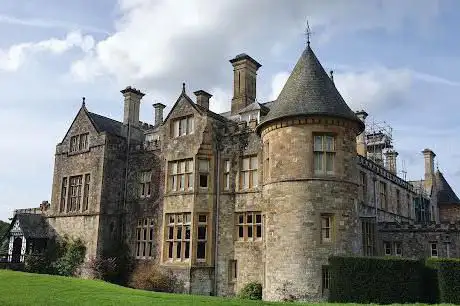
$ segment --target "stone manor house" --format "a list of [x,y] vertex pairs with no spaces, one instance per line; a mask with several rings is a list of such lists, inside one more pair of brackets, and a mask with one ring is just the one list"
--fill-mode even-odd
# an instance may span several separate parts
[[423,180],[409,181],[399,176],[396,167],[397,153],[383,133],[366,131],[366,111],[351,111],[335,86],[332,74],[327,74],[308,43],[276,101],[257,102],[257,72],[261,65],[247,54],[240,54],[230,60],[234,75],[231,111],[217,115],[209,109],[212,95],[203,90],[196,90],[192,100],[184,86],[170,112],[164,117],[165,104],[153,104],[155,121],[153,125],[139,121],[139,110],[144,93],[132,87],[121,90],[124,100],[124,119],[120,121],[91,112],[84,103],[56,149],[51,201],[44,201],[39,208],[16,210],[8,235],[8,261],[22,262],[25,254],[45,249],[48,238],[67,236],[83,238],[87,247],[87,258],[110,255],[110,251],[121,241],[127,244],[133,257],[139,260],[148,260],[171,270],[184,281],[186,293],[234,296],[247,282],[261,282],[265,301],[282,299],[283,288],[296,296],[321,298],[327,294],[329,283],[328,256],[340,254],[369,256],[440,257],[460,257],[460,201],[440,171],[434,168],[435,152],[424,148],[425,174]]

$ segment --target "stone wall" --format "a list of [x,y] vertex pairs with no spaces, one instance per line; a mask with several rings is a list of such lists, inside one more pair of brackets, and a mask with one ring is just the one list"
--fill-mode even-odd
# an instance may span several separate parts
[[457,222],[460,218],[460,205],[456,204],[443,204],[439,206],[439,216],[440,222]]

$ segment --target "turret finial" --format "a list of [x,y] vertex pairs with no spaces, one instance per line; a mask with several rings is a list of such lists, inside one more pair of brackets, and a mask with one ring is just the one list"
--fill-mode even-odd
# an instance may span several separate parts
[[307,46],[310,46],[310,38],[313,33],[311,32],[308,20],[307,19],[307,23],[305,31],[306,40]]
[[182,93],[185,94],[185,89],[186,85],[184,81],[182,84]]
[[87,98],[83,97],[82,98],[82,107],[85,107],[85,99]]

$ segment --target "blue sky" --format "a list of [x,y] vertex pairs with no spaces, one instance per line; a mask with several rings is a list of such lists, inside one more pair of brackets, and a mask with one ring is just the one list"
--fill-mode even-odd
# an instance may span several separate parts
[[427,147],[436,153],[439,167],[455,190],[460,190],[460,145],[455,141],[460,131],[458,93],[460,89],[460,42],[457,31],[460,27],[460,2],[453,0],[329,0],[264,1],[224,0],[157,1],[151,0],[67,0],[3,0],[0,9],[0,88],[2,92],[0,119],[0,219],[6,220],[15,208],[38,206],[41,201],[50,199],[55,145],[60,142],[81,104],[81,97],[85,96],[89,110],[120,120],[122,116],[122,97],[119,90],[131,84],[147,93],[143,100],[141,121],[153,122],[153,103],[162,102],[170,107],[180,93],[182,81],[186,81],[188,93],[202,89],[214,94],[210,107],[217,112],[230,109],[232,68],[228,60],[239,53],[246,52],[262,64],[258,77],[257,99],[263,102],[276,98],[305,44],[304,29],[307,18],[313,31],[311,46],[327,70],[333,69],[337,86],[353,110],[364,109],[377,121],[385,121],[392,126],[395,149],[400,153],[398,168],[402,169],[403,160],[409,179],[421,179],[424,172],[422,150]]

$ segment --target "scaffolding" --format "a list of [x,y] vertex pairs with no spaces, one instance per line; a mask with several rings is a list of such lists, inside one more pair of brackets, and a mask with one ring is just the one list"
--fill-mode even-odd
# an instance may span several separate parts
[[380,165],[385,167],[385,161],[384,154],[393,148],[393,141],[392,134],[393,130],[391,126],[387,123],[385,121],[381,122],[377,122],[373,118],[370,120],[366,120],[365,136],[365,140],[367,149],[367,157],[371,160]]

